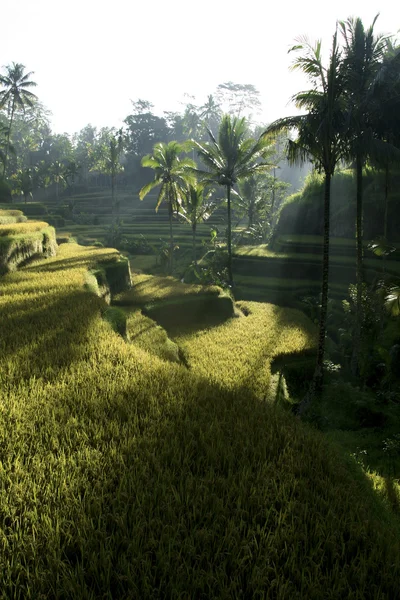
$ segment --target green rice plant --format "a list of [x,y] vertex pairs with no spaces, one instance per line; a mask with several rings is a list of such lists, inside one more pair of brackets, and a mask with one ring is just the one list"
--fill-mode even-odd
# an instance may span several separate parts
[[0,209],[0,225],[5,225],[15,223],[26,222],[27,218],[21,211],[15,210],[8,210]]
[[157,277],[150,275],[142,274],[135,276],[132,288],[128,291],[116,295],[114,299],[115,304],[129,306],[144,306],[150,303],[184,297],[189,295],[207,295],[218,296],[222,293],[222,289],[216,286],[206,286],[182,283],[173,277]]
[[40,231],[48,227],[48,223],[43,222],[39,221],[29,221],[25,222],[6,224],[0,226],[0,236],[11,236],[28,234]]
[[127,334],[127,321],[126,314],[121,308],[111,306],[106,308],[102,314],[103,318],[110,324],[113,330],[124,338],[126,338]]
[[165,360],[181,363],[181,354],[178,345],[169,338],[165,330],[152,319],[146,316],[137,310],[128,312],[126,325],[127,329],[127,338],[130,342],[156,356]]
[[47,223],[32,223],[28,222],[8,225],[0,225],[0,274],[14,270],[20,265],[37,256],[47,257],[56,255],[57,247],[54,228],[47,225]]
[[400,571],[399,527],[356,462],[346,460],[338,448],[317,432],[275,407],[269,394],[267,365],[276,352],[295,351],[314,345],[316,335],[309,321],[300,312],[249,302],[239,304],[244,315],[219,326],[180,336],[188,366],[164,360],[155,354],[156,339],[147,341],[148,350],[133,336],[146,324],[140,315],[127,318],[129,344],[100,317],[106,306],[103,300],[83,287],[88,270],[118,253],[112,250],[61,244],[58,255],[3,276],[0,298],[0,547],[1,595],[5,598],[172,598],[237,598],[391,600],[397,596]]

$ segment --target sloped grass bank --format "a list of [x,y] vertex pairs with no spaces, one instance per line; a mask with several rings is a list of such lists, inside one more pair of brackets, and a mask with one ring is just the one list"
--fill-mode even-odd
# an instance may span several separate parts
[[8,210],[0,208],[0,225],[24,222],[28,219],[27,218],[22,211],[18,210]]
[[[115,252],[63,244],[58,256],[4,276],[0,315],[4,335],[0,339],[0,547],[1,591],[3,598],[160,598],[248,598],[301,599],[342,598],[379,600],[396,598],[400,573],[400,547],[396,528],[354,463],[351,467],[322,436],[256,396],[257,388],[246,384],[244,379],[231,386],[226,373],[234,374],[249,344],[254,344],[260,363],[250,361],[253,377],[267,357],[261,351],[264,336],[273,354],[276,328],[282,332],[276,345],[286,348],[308,344],[299,313],[248,304],[246,316],[192,337],[192,369],[167,362],[133,343],[127,344],[101,317],[105,302],[83,288],[87,268]],[[262,328],[256,344],[254,332]],[[218,379],[218,360],[222,368]]]
[[0,275],[10,271],[15,270],[18,266],[35,257],[47,257],[54,256],[57,250],[57,246],[54,228],[49,226],[44,222],[29,221],[25,222],[20,222],[4,224],[0,225]]
[[145,315],[155,320],[171,334],[178,333],[183,327],[196,329],[221,323],[235,316],[235,308],[232,298],[218,286],[206,286],[181,283],[173,277],[157,277],[150,275],[135,275],[133,285],[129,291],[116,295],[114,301],[115,305],[129,307],[140,307]]

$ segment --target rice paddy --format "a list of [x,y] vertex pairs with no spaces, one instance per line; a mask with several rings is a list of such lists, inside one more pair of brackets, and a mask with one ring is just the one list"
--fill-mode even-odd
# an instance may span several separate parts
[[96,277],[101,265],[117,263],[118,251],[66,243],[59,245],[56,256],[33,261],[1,278],[0,311],[0,540],[1,598],[133,598],[244,598],[303,599],[338,598],[390,600],[397,597],[400,572],[399,524],[356,462],[346,458],[340,449],[277,405],[270,362],[279,355],[302,353],[315,347],[315,326],[299,311],[246,300],[236,304],[234,315],[216,324],[211,316],[199,326],[196,319],[191,328],[175,326],[171,333],[140,311],[150,303],[166,306],[227,298],[218,287],[187,286],[173,279],[134,275],[132,289],[115,295],[127,325],[122,334],[115,326],[117,314],[111,315]]

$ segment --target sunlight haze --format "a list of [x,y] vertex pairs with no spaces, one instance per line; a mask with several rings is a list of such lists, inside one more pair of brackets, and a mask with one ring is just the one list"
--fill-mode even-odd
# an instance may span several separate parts
[[258,119],[267,122],[293,112],[293,107],[288,104],[290,97],[305,85],[302,75],[288,71],[291,60],[288,50],[296,37],[306,34],[313,40],[322,37],[326,53],[329,49],[336,21],[353,15],[362,17],[365,26],[369,26],[376,13],[381,11],[375,31],[394,34],[400,28],[400,8],[396,3],[346,2],[340,0],[331,4],[312,1],[305,3],[270,3],[254,0],[243,3],[224,0],[204,0],[198,5],[181,0],[143,2],[120,0],[110,3],[101,3],[90,0],[61,3],[48,0],[6,0],[2,7],[3,21],[19,24],[3,31],[0,41],[1,66],[20,61],[34,74],[37,95],[52,113],[52,125],[55,131],[72,133],[90,123],[96,126],[119,126],[131,110],[130,100],[141,98],[151,101],[160,115],[163,110],[182,110],[182,102],[189,101],[185,93],[195,96],[194,103],[202,104],[218,84],[228,81],[253,84],[260,91],[263,110]]

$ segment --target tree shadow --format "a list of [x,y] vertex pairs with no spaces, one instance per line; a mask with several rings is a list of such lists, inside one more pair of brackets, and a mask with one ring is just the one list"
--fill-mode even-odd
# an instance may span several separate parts
[[[35,498],[25,496],[43,522],[32,539],[28,521],[21,525],[30,545],[17,547],[5,592],[11,594],[17,571],[20,589],[61,598],[250,598],[266,596],[276,586],[281,598],[322,598],[327,588],[338,597],[348,597],[349,588],[365,599],[396,598],[400,550],[391,518],[356,463],[350,469],[322,436],[285,413],[255,398],[245,387],[231,394],[175,365],[167,379],[161,362],[154,361],[151,372],[141,366],[115,364],[114,387],[91,372],[72,396],[67,389],[50,392],[55,428],[50,444],[58,449],[59,460],[52,460],[50,490],[58,490],[57,502],[41,491]],[[40,478],[39,469],[32,468],[33,477]],[[67,477],[69,486],[57,487]],[[34,417],[43,428],[43,417]]]

